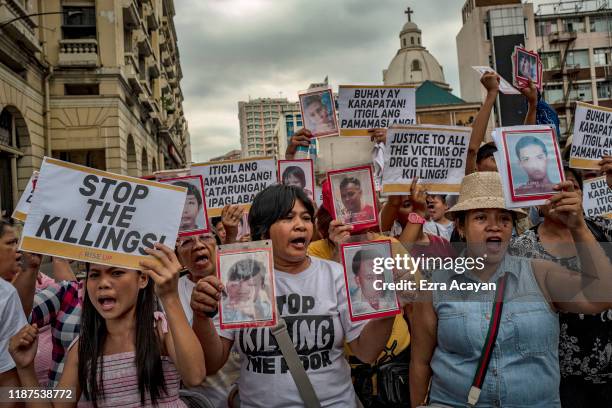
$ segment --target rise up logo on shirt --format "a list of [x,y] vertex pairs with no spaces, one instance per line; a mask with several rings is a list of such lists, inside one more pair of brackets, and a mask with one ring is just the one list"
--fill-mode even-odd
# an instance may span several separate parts
[[[332,364],[330,353],[334,344],[334,328],[332,316],[326,315],[313,315],[308,313],[315,307],[315,299],[311,296],[302,296],[293,293],[288,295],[278,296],[277,301],[278,308],[287,325],[288,333],[306,370],[315,371]],[[257,373],[266,374],[283,374],[289,371],[288,367],[275,338],[271,333],[270,328],[247,328],[239,330],[238,344],[247,359],[247,370]]]

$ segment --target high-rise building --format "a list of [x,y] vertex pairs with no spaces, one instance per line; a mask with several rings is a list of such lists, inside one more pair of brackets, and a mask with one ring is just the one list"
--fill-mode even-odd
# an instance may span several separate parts
[[[519,0],[466,0],[462,10],[462,17],[463,25],[456,38],[461,94],[462,99],[471,102],[483,102],[486,92],[480,83],[480,76],[471,66],[490,66],[508,81],[512,83],[512,66],[511,57],[515,46],[522,45],[529,49],[533,50],[537,49],[535,34],[533,4],[529,3],[523,3]],[[527,108],[524,98],[519,95],[506,95],[500,94],[495,109],[495,126],[508,126],[522,124]]]
[[290,102],[285,98],[259,98],[245,102],[238,102],[239,112],[240,134],[242,157],[258,157],[278,155],[278,150],[279,142],[274,133],[274,129],[279,119],[283,113],[300,113],[299,102]]
[[543,63],[544,99],[555,108],[560,117],[560,130],[562,140],[570,135],[573,128],[573,115],[575,104],[578,100],[603,106],[612,107],[612,9],[608,1],[594,0],[582,0],[551,3],[541,5],[536,9],[535,18],[536,46]]
[[191,159],[189,134],[182,107],[183,96],[180,85],[182,74],[173,17],[175,13],[173,0],[43,0],[1,0],[0,5],[0,209],[11,211],[33,170],[38,169],[45,155],[113,172],[139,176],[163,169],[185,167]]

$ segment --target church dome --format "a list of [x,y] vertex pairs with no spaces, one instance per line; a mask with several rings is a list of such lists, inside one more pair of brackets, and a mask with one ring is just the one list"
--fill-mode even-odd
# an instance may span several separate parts
[[428,80],[434,83],[442,88],[451,91],[450,86],[446,83],[442,66],[438,62],[436,58],[422,45],[421,36],[421,32],[416,23],[412,22],[410,18],[412,12],[409,8],[406,12],[409,19],[404,25],[400,33],[400,48],[387,69],[383,71],[383,81],[385,85],[412,85],[419,86],[424,82]]

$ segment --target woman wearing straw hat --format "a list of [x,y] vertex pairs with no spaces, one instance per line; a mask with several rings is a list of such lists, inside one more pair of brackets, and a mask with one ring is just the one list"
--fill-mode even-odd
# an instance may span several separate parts
[[[506,254],[515,221],[527,215],[520,209],[506,210],[499,173],[481,172],[464,177],[459,202],[448,211],[466,244],[462,257],[482,260],[482,265],[459,275],[452,270],[438,270],[433,273],[431,281],[437,285],[437,291],[423,291],[424,298],[415,305],[410,381],[412,406],[417,406],[425,400],[429,389],[429,402],[437,406],[519,407],[560,407],[558,346],[559,326],[557,311],[561,310],[579,313],[596,313],[612,306],[612,266],[586,225],[582,213],[580,196],[574,190],[571,182],[564,182],[554,187],[560,192],[549,200],[551,208],[571,231],[575,242],[579,242],[578,255],[583,267],[582,273],[576,273],[550,261],[515,257]],[[496,283],[496,290],[474,291],[481,283]]]

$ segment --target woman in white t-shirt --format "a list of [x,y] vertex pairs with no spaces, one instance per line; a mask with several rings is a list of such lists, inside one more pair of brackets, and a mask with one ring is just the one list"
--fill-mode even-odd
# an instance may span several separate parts
[[[342,266],[336,263],[308,256],[306,251],[312,237],[314,209],[311,202],[301,189],[292,186],[274,185],[259,193],[255,198],[249,214],[249,223],[254,240],[268,239],[272,240],[277,304],[281,316],[286,321],[289,333],[316,393],[323,407],[356,407],[356,401],[350,375],[350,368],[343,354],[343,345],[346,341],[355,355],[364,362],[373,362],[383,349],[392,330],[394,317],[352,324],[349,314]],[[194,330],[199,326],[211,328],[206,339],[201,339],[205,354],[207,373],[213,373],[225,364],[230,350],[235,342],[242,359],[239,387],[242,407],[300,407],[304,405],[270,328],[251,328],[221,331],[220,336],[212,328],[212,316],[216,313],[223,286],[216,277],[210,276],[198,282],[192,296],[191,305],[194,311]]]

